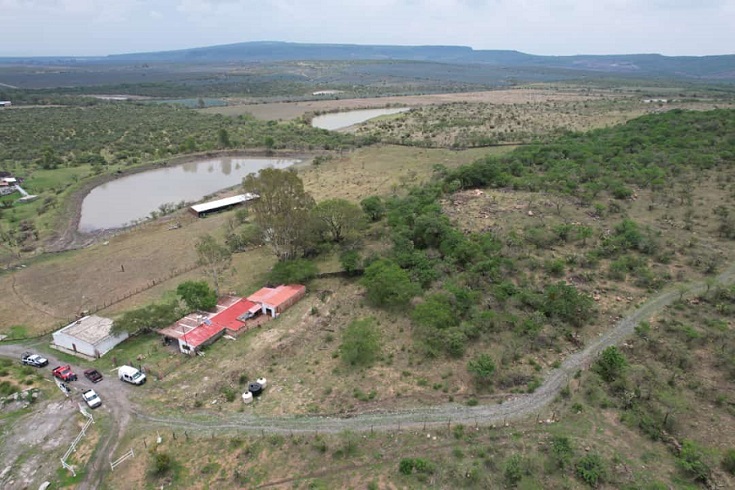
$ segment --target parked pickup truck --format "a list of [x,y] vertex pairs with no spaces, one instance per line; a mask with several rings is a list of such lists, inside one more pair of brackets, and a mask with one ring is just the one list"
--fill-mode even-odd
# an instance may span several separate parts
[[53,369],[53,376],[63,381],[67,382],[71,381],[75,381],[78,379],[76,374],[74,373],[69,365],[59,366]]
[[31,352],[27,352],[22,354],[21,360],[22,364],[31,366],[36,367],[42,367],[46,366],[49,362],[47,359],[37,354],[29,353]]

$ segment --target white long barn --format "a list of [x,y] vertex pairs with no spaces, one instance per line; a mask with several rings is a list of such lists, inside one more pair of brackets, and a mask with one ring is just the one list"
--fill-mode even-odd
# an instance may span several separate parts
[[208,214],[224,210],[241,204],[259,197],[258,195],[250,193],[247,193],[194,205],[190,207],[190,211],[198,217],[202,217]]
[[119,343],[128,338],[127,331],[117,335],[111,333],[113,320],[95,315],[89,315],[75,321],[52,334],[53,340],[52,346],[73,354],[80,354],[93,358],[98,358],[108,352]]

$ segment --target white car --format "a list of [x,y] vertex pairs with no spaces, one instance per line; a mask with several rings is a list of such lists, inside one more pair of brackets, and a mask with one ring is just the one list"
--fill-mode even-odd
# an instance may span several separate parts
[[101,400],[94,390],[91,389],[83,392],[82,396],[85,401],[90,408],[95,408],[100,406],[102,402]]

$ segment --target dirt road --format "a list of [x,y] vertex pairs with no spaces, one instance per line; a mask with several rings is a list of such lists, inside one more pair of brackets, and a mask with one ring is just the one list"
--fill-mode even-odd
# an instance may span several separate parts
[[[129,423],[132,415],[142,424],[157,428],[163,426],[193,431],[220,432],[314,433],[337,433],[345,430],[358,431],[376,430],[383,431],[444,425],[448,422],[467,424],[497,424],[538,414],[546,418],[543,410],[555,397],[562,387],[567,384],[578,370],[588,368],[601,351],[631,335],[639,322],[650,318],[679,297],[680,290],[667,290],[653,297],[619,321],[605,334],[598,338],[584,349],[568,357],[561,366],[547,374],[542,385],[534,393],[514,396],[501,404],[471,407],[455,404],[447,404],[401,411],[366,413],[347,418],[306,416],[278,417],[262,417],[243,413],[213,416],[205,414],[170,417],[150,415],[137,408],[129,399],[129,388],[107,373],[104,381],[94,386],[113,414],[113,429],[102,438],[101,445],[89,465],[86,480],[77,488],[84,489],[95,489],[106,472],[107,461]],[[0,355],[16,357],[28,348],[20,345],[0,345]],[[735,278],[735,265],[716,278],[719,284],[730,284]],[[689,285],[688,294],[695,294],[706,290],[704,282]],[[78,382],[84,386],[86,380]]]

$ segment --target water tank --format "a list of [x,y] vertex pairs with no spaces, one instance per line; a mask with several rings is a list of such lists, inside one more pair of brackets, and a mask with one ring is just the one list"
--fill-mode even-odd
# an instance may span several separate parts
[[262,389],[265,389],[267,385],[267,381],[266,378],[259,378],[258,380],[257,378],[257,383],[261,385]]
[[249,385],[249,392],[253,395],[251,396],[257,397],[261,394],[262,390],[262,386],[257,382],[251,382]]
[[243,402],[246,404],[252,403],[253,399],[253,394],[249,391],[242,394],[242,396]]

